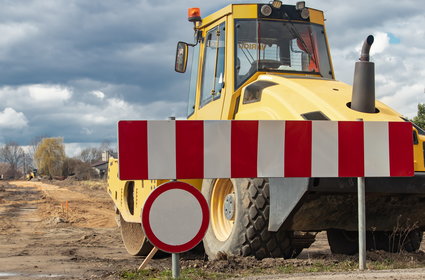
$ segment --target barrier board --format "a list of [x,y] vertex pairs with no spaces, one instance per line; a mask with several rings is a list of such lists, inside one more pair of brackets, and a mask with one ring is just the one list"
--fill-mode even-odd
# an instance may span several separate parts
[[119,121],[118,126],[118,143],[120,180],[222,178],[285,177],[369,177],[414,176],[412,125],[408,122],[319,121],[257,121],[243,120],[221,121],[175,120],[171,121]]

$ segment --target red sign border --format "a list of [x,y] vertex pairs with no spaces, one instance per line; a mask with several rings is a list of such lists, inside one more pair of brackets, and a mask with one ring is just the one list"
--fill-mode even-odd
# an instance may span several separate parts
[[[180,253],[188,251],[192,249],[201,242],[209,226],[209,207],[203,195],[199,190],[187,183],[179,181],[172,181],[163,184],[156,188],[148,197],[142,210],[142,225],[145,235],[154,246],[163,251],[170,253]],[[163,242],[156,237],[151,228],[149,214],[154,201],[163,193],[173,189],[180,189],[191,193],[197,200],[201,206],[202,214],[202,220],[200,229],[193,239],[181,245],[170,245]]]

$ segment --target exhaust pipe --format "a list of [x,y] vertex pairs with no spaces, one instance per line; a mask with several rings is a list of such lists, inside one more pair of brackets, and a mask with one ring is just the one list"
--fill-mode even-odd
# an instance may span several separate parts
[[370,34],[365,41],[362,48],[360,57],[358,62],[355,63],[355,67],[353,85],[352,99],[351,104],[351,109],[361,112],[368,113],[376,113],[375,104],[375,84],[374,67],[374,63],[369,61],[369,57],[370,48],[374,41],[374,37]]

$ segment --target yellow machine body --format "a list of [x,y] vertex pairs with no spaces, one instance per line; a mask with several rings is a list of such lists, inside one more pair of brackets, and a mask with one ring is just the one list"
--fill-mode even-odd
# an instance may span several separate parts
[[[330,70],[327,77],[315,72],[308,73],[289,71],[258,70],[240,84],[236,82],[237,76],[236,72],[237,63],[236,52],[239,47],[244,51],[258,47],[260,52],[263,45],[255,45],[249,44],[238,46],[235,39],[236,23],[248,20],[256,20],[261,16],[260,4],[232,4],[202,19],[201,23],[195,23],[195,30],[203,40],[199,40],[196,47],[199,50],[194,52],[188,114],[187,118],[191,120],[228,120],[232,119],[247,120],[304,120],[309,113],[318,112],[329,120],[347,120],[351,121],[361,119],[365,121],[404,121],[399,113],[377,100],[375,107],[378,110],[374,113],[363,113],[349,108],[352,96],[352,86],[336,80],[334,73],[325,29],[323,12],[315,9],[308,8],[309,14],[308,23],[323,29],[325,49],[322,55],[327,56]],[[109,185],[108,191],[118,211],[126,222],[140,223],[140,216],[143,205],[150,192],[165,181],[157,180],[149,180],[132,182],[119,180],[118,171],[118,160],[111,157],[109,161],[108,180]],[[219,80],[220,88],[214,88],[211,92],[211,96],[202,96],[204,74],[209,70],[203,68],[207,61],[205,49],[211,45],[206,46],[209,36],[222,36],[217,41],[216,45],[224,48],[223,73]],[[413,132],[416,136],[414,151],[415,163],[415,171],[425,171],[424,154],[424,144],[425,136],[421,135],[415,127]],[[187,180],[188,183],[201,190],[202,186],[202,180]],[[257,91],[247,89],[252,85],[259,82],[267,85]],[[300,20],[286,21],[280,18],[279,22],[291,24],[304,23]],[[215,72],[219,71],[216,64]],[[267,22],[267,18],[262,19]]]

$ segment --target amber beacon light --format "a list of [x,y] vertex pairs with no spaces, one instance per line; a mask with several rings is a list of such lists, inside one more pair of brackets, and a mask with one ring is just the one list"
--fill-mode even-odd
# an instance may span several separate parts
[[200,9],[198,8],[189,8],[188,11],[188,19],[190,22],[194,22],[201,21],[201,16]]

